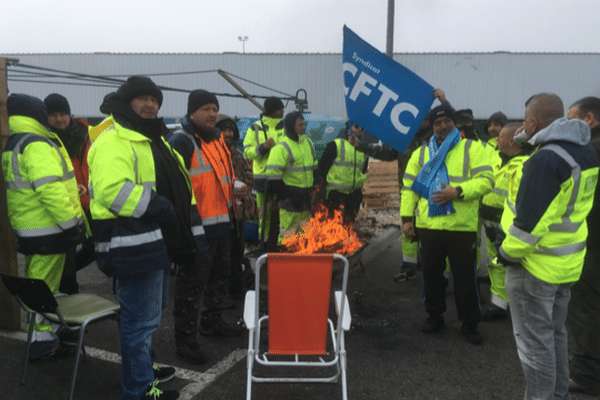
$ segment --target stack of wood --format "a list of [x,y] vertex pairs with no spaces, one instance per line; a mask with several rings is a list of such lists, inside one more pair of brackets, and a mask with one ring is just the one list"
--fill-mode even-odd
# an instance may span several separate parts
[[383,162],[375,160],[369,162],[367,174],[367,179],[363,187],[363,208],[372,209],[399,208],[400,202],[400,189],[398,175],[398,161]]

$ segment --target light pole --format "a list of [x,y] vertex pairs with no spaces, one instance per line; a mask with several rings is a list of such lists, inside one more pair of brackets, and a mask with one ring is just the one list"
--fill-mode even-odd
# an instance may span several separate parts
[[250,38],[247,36],[238,36],[238,40],[240,40],[243,44],[243,52],[245,55],[245,42]]

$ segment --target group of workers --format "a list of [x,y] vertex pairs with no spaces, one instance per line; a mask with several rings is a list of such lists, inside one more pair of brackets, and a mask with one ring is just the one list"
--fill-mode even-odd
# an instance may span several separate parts
[[[199,89],[189,93],[187,110],[179,130],[169,133],[158,113],[163,101],[162,91],[149,77],[132,75],[115,91],[105,96],[99,108],[108,117],[95,127],[73,117],[67,99],[56,92],[43,100],[23,94],[11,94],[7,102],[10,136],[2,155],[10,221],[18,240],[18,251],[25,254],[25,276],[44,280],[54,293],[77,293],[76,271],[95,260],[100,270],[116,279],[118,300],[121,308],[120,327],[121,356],[123,369],[122,399],[177,399],[177,391],[161,391],[157,385],[174,377],[175,369],[166,367],[160,368],[153,361],[152,334],[158,327],[168,299],[168,287],[172,265],[176,266],[174,316],[176,353],[190,363],[203,364],[208,358],[199,341],[199,334],[235,336],[243,333],[242,325],[223,321],[222,309],[234,306],[244,293],[242,262],[244,253],[243,222],[260,212],[264,241],[274,236],[276,244],[285,234],[295,232],[310,216],[311,199],[318,167],[314,146],[305,134],[305,122],[301,112],[291,112],[283,120],[284,106],[280,98],[266,98],[265,111],[247,133],[243,155],[237,148],[239,132],[234,120],[219,112],[219,101],[213,93]],[[54,332],[50,322],[37,315],[30,360],[72,355],[75,349],[67,332]],[[256,204],[251,194],[251,186],[256,194]]]
[[[486,126],[489,139],[484,143],[470,126],[459,123],[462,114],[446,103],[430,111],[429,120],[433,136],[410,154],[404,171],[400,210],[405,238],[417,243],[422,269],[423,299],[427,316],[422,326],[423,333],[434,334],[444,329],[445,292],[448,282],[445,272],[450,269],[454,283],[454,294],[461,333],[469,343],[480,344],[484,340],[478,329],[478,323],[507,317],[509,308],[518,352],[526,379],[525,399],[568,399],[573,391],[600,394],[600,353],[597,339],[599,331],[600,288],[597,240],[599,198],[596,189],[600,151],[600,98],[587,97],[573,103],[566,117],[562,99],[553,93],[539,93],[526,101],[523,121],[511,124],[501,112],[491,116]],[[477,251],[480,223],[484,226],[488,242],[488,254],[494,259],[488,266],[492,300],[482,313],[477,281]],[[569,361],[568,330],[574,339],[573,356]]]
[[[569,389],[600,394],[600,354],[590,337],[598,337],[598,246],[585,246],[600,237],[595,196],[600,148],[600,99],[585,98],[572,105],[566,119],[561,98],[548,92],[532,96],[526,103],[524,121],[510,124],[502,112],[492,115],[485,127],[489,136],[484,142],[472,128],[472,113],[454,111],[439,88],[433,93],[442,105],[433,108],[407,151],[401,155],[384,145],[364,143],[361,128],[349,121],[343,136],[330,142],[318,160],[301,112],[284,113],[283,101],[274,97],[265,99],[263,115],[246,132],[243,154],[236,148],[240,135],[235,121],[220,112],[217,96],[203,89],[191,91],[180,129],[170,134],[158,113],[164,99],[160,88],[148,77],[132,76],[104,99],[99,109],[109,117],[93,128],[73,117],[67,99],[52,93],[44,101],[28,95],[10,94],[7,104],[11,134],[2,154],[10,221],[18,239],[18,251],[26,255],[25,276],[43,279],[54,292],[77,293],[76,271],[94,260],[105,274],[116,277],[121,315],[122,399],[177,399],[179,392],[159,390],[158,385],[174,376],[174,368],[155,366],[151,339],[167,303],[171,264],[176,264],[174,327],[177,354],[190,363],[203,364],[207,359],[197,335],[241,335],[242,326],[222,320],[222,311],[243,295],[244,220],[258,216],[261,245],[270,252],[284,236],[297,232],[310,217],[315,195],[319,190],[330,212],[341,209],[346,223],[354,222],[361,204],[369,157],[399,160],[402,182],[400,214],[402,218],[404,266],[396,280],[415,279],[417,259],[422,267],[423,299],[427,316],[421,329],[431,335],[445,328],[447,271],[452,273],[460,331],[469,343],[482,344],[478,323],[507,317],[509,307],[518,350],[527,382],[525,399],[569,398]],[[73,354],[73,347],[41,316],[37,316],[30,358],[37,359]],[[477,277],[477,248],[481,223],[485,230],[492,262],[488,265],[492,299],[482,314]],[[577,343],[569,379],[566,319]],[[572,285],[573,307],[568,308]]]

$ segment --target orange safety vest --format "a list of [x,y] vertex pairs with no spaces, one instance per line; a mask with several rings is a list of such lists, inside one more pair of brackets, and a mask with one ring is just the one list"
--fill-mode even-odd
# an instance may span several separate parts
[[235,217],[234,196],[234,174],[231,155],[221,134],[220,139],[207,142],[202,141],[200,149],[193,136],[186,132],[181,132],[189,137],[194,144],[194,148],[189,171],[193,190],[196,200],[198,209],[208,240],[229,232],[231,228],[231,220]]

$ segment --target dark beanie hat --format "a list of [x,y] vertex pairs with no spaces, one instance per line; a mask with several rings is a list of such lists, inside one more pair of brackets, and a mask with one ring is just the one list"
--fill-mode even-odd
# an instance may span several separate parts
[[300,118],[305,119],[300,111],[295,111],[286,115],[284,121],[285,130],[290,133],[295,134],[295,124],[297,119]]
[[496,121],[494,122],[498,122],[503,128],[508,122],[508,119],[505,114],[499,111],[490,116],[485,126],[486,131],[491,122]]
[[206,104],[216,104],[219,109],[219,103],[215,95],[205,90],[199,89],[193,91],[189,94],[188,101],[188,105],[187,116],[193,113],[198,109]]
[[71,112],[69,104],[65,97],[56,93],[54,93],[47,96],[44,100],[47,109],[47,113],[50,114],[57,113],[61,113],[66,114],[70,116]]
[[451,118],[454,122],[456,125],[456,121],[453,108],[447,105],[443,104],[431,110],[429,114],[429,118],[430,126],[433,126],[434,121],[439,118],[445,116]]
[[269,97],[265,100],[264,104],[264,108],[265,110],[264,115],[269,116],[279,110],[283,110],[284,109],[284,105],[282,101],[278,98],[274,97]]
[[45,104],[41,99],[31,96],[23,94],[11,94],[7,100],[7,112],[9,117],[14,116],[23,116],[32,118],[44,126],[48,126],[48,115]]
[[132,76],[118,89],[118,93],[122,95],[125,100],[129,103],[138,96],[150,95],[156,98],[160,107],[162,106],[163,98],[162,92],[154,82],[149,78],[145,76]]
[[473,114],[471,109],[461,109],[463,110],[459,110],[455,111],[455,120],[457,124],[464,123],[473,122],[474,120]]

